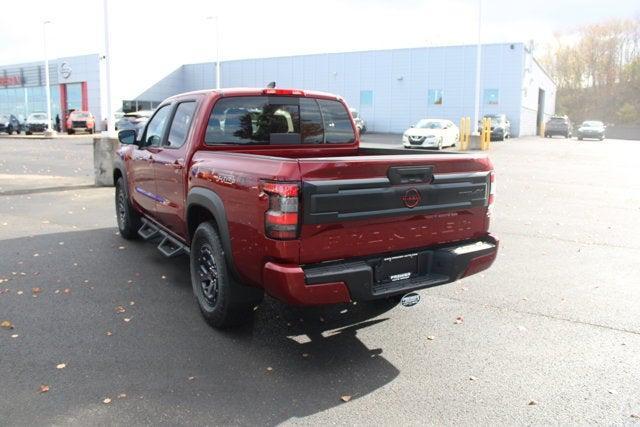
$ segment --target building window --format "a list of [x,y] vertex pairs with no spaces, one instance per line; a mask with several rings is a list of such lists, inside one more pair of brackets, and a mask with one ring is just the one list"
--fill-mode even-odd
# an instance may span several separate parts
[[484,92],[484,104],[487,105],[498,105],[499,101],[499,90],[497,89],[485,89]]
[[432,105],[442,105],[443,103],[443,91],[440,89],[429,89],[428,94],[428,103]]
[[369,90],[364,90],[360,92],[360,108],[369,106],[373,106],[373,91]]

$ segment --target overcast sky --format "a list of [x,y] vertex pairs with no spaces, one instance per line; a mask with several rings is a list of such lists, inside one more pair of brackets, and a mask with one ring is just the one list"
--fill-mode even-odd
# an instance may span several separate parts
[[[419,1],[415,0],[366,0],[344,1],[333,0],[215,1],[191,0],[168,1],[152,0],[109,0],[114,94],[116,99],[131,98],[182,64],[215,60],[215,31],[212,20],[206,20],[207,16],[219,15],[223,60],[299,54],[438,45],[475,43],[477,35],[478,0]],[[55,57],[104,52],[103,0],[3,0],[0,16],[0,65],[41,60],[43,56],[42,39],[42,22],[50,19],[50,57]],[[640,3],[636,0],[539,0],[533,1],[483,0],[483,42],[526,41],[532,39],[543,42],[552,38],[554,32],[587,23],[618,17],[634,17],[640,15]]]

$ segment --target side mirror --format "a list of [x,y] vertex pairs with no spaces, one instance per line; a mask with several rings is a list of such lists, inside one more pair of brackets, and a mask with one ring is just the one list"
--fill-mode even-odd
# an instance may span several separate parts
[[411,126],[410,124],[410,128],[414,128],[416,126],[412,124]]
[[128,130],[123,130],[119,131],[118,136],[118,138],[121,144],[126,145],[131,145],[136,144],[136,131],[132,129],[126,129]]

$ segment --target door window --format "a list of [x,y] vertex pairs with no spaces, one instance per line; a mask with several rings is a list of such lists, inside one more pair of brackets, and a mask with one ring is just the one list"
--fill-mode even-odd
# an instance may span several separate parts
[[166,144],[167,147],[172,148],[179,148],[185,143],[192,120],[196,104],[193,100],[189,102],[183,102],[179,104],[174,115],[169,132],[169,135]]
[[170,105],[165,105],[159,109],[149,122],[145,134],[145,146],[160,146],[161,141],[166,127],[166,123],[168,120],[170,109]]

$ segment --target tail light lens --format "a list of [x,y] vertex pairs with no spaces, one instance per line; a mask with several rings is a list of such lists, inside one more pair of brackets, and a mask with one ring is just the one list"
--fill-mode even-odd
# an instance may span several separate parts
[[299,185],[296,183],[278,182],[262,182],[262,192],[268,196],[269,202],[269,208],[265,214],[265,232],[267,236],[274,239],[285,240],[295,239],[298,237],[299,223]]
[[492,171],[490,173],[489,192],[487,200],[488,211],[488,215],[490,215],[493,209],[493,205],[495,197],[496,191],[495,177],[495,173],[496,172]]

